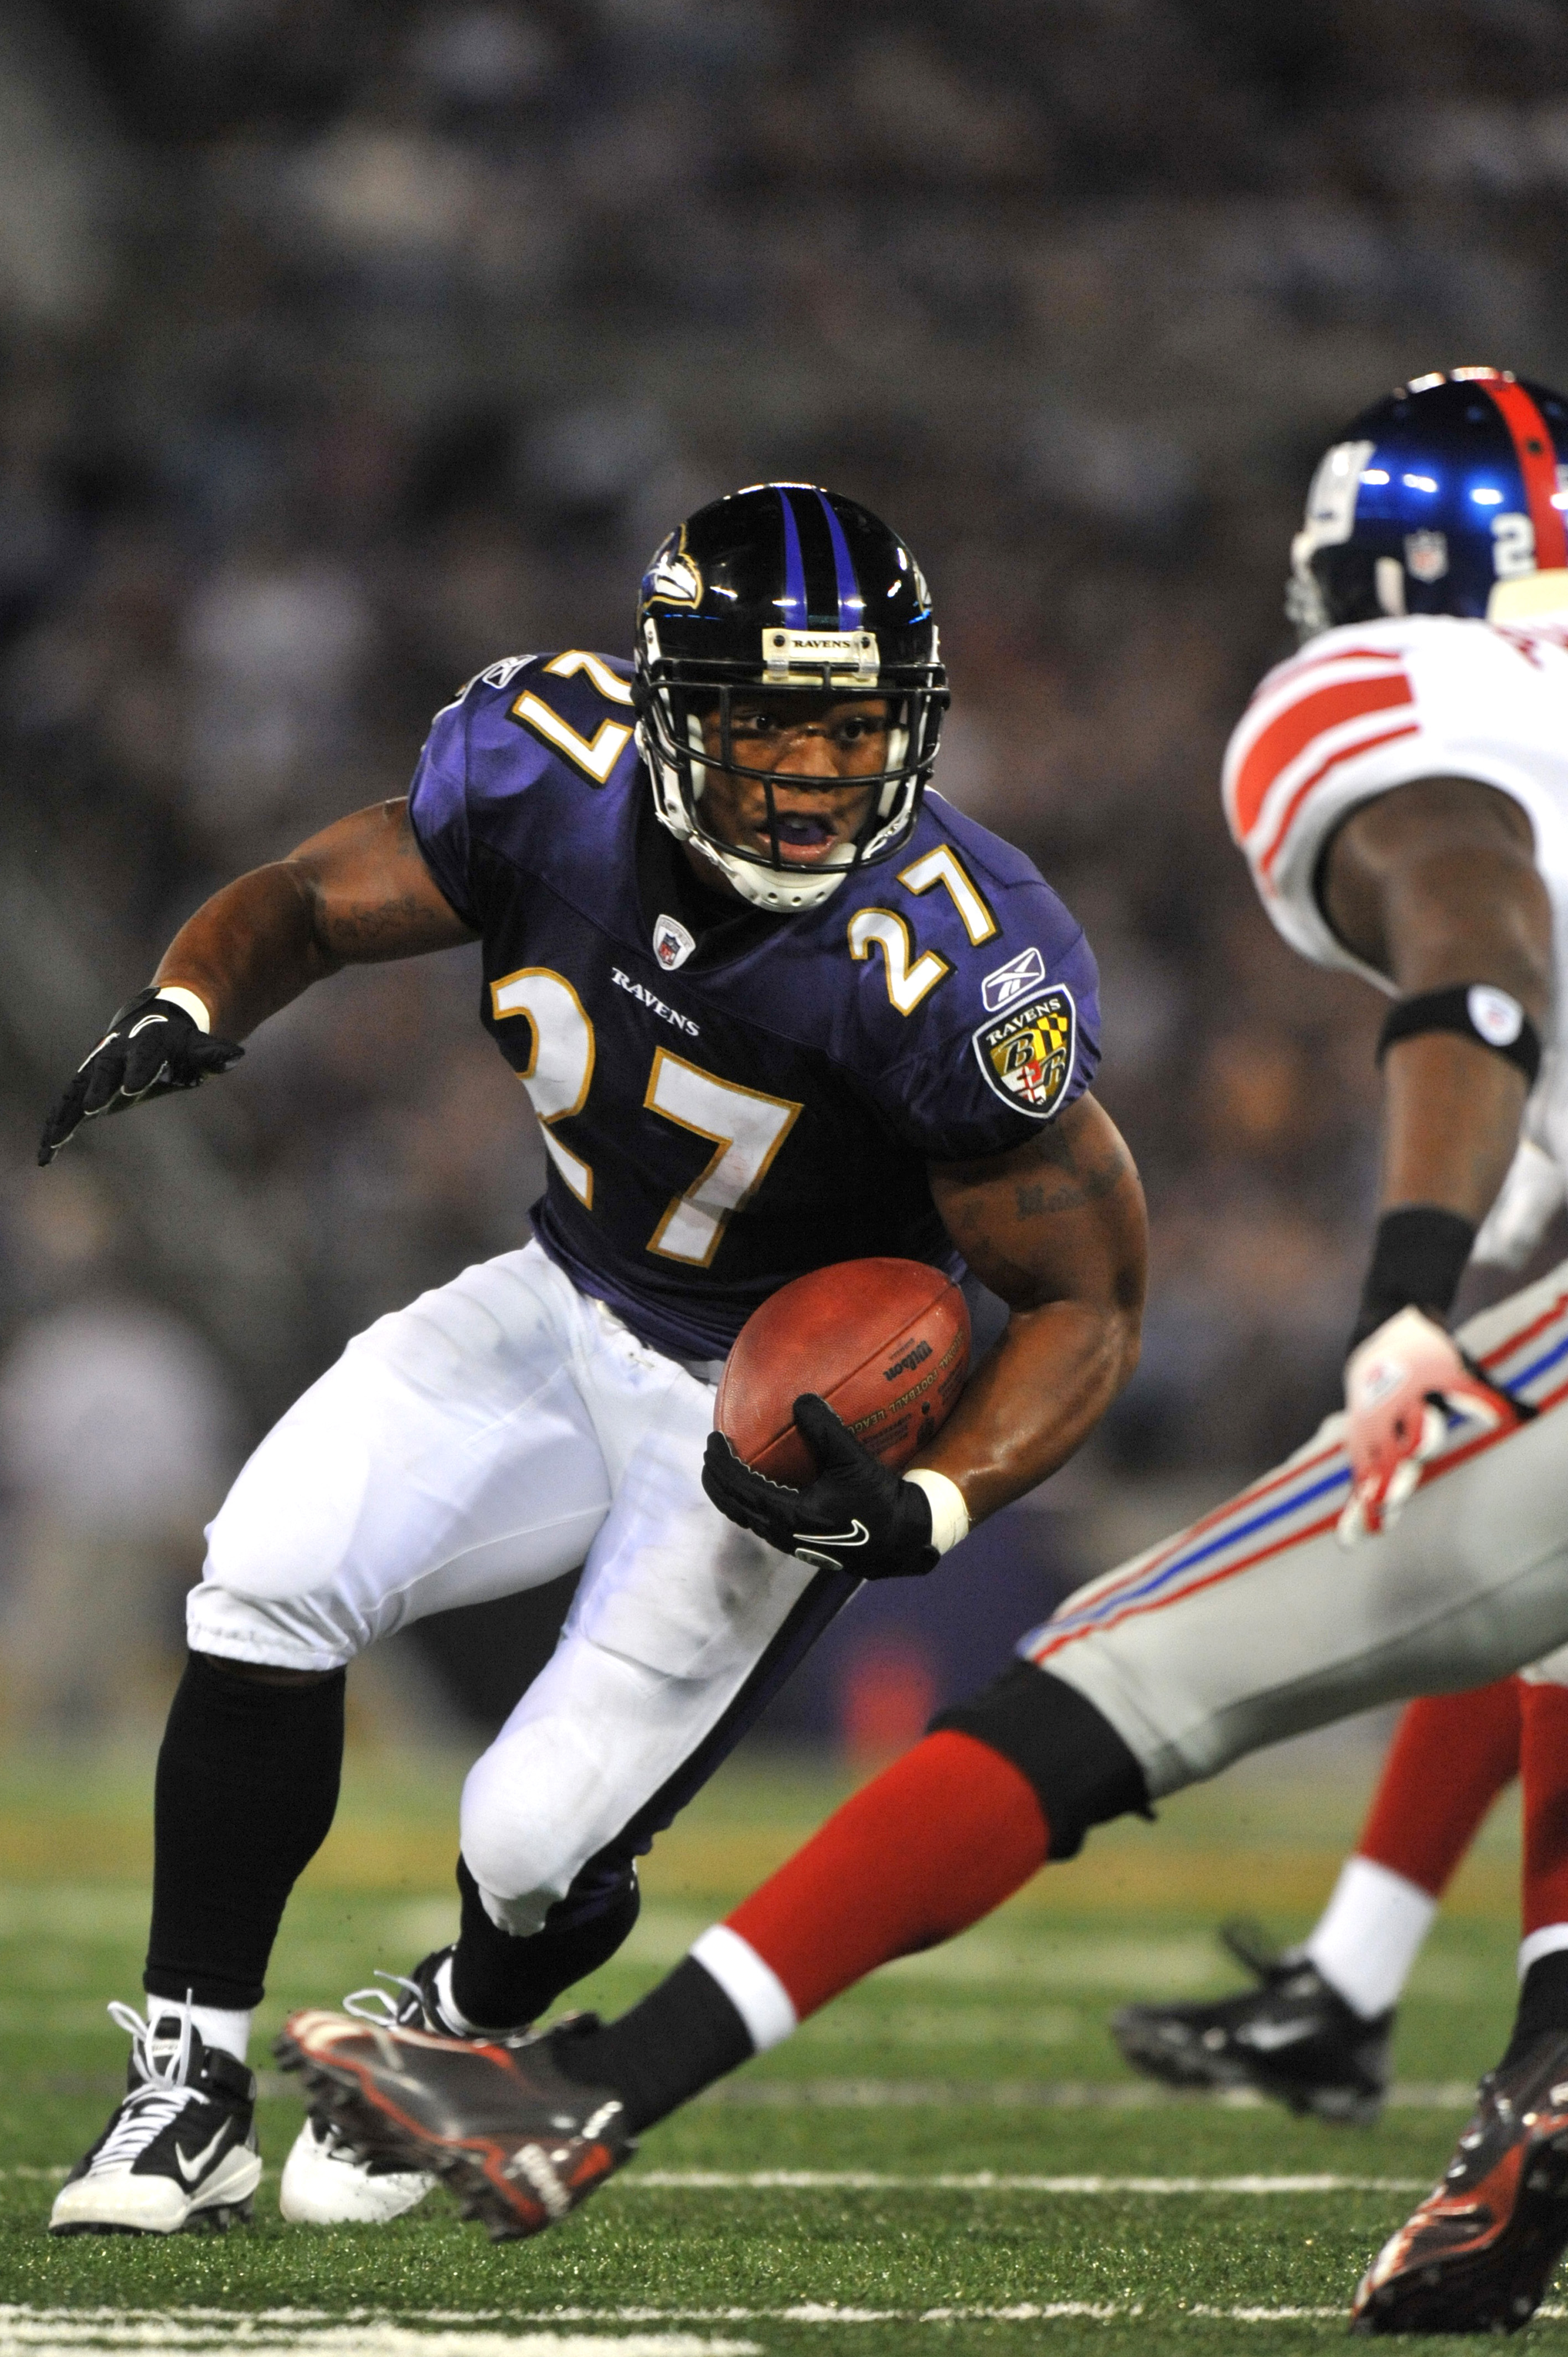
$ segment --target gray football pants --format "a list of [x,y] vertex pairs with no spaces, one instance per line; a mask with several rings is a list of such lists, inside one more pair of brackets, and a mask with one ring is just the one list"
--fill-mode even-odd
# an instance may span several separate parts
[[1492,1378],[1537,1410],[1535,1420],[1497,1435],[1457,1425],[1392,1531],[1342,1549],[1334,1528],[1349,1491],[1342,1416],[1333,1415],[1292,1458],[1195,1523],[1079,1590],[1019,1644],[1018,1652],[1076,1688],[1103,1714],[1141,1763],[1153,1798],[1208,1776],[1247,1752],[1391,1700],[1478,1685],[1530,1664],[1529,1674],[1568,1684],[1568,1262],[1469,1323],[1459,1339]]

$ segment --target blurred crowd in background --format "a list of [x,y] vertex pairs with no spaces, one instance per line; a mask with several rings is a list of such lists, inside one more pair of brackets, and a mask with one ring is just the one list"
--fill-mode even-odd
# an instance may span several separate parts
[[[1294,1444],[1331,1401],[1365,1248],[1377,1127],[1371,994],[1306,967],[1273,937],[1222,825],[1216,785],[1224,739],[1262,670],[1287,650],[1280,588],[1311,463],[1343,420],[1411,372],[1478,359],[1568,381],[1568,12],[1549,0],[5,0],[0,35],[0,1339],[5,1529],[0,1655],[11,1718],[96,1726],[129,1684],[126,1630],[76,1621],[106,1555],[128,1594],[162,1547],[170,1631],[199,1520],[242,1450],[359,1325],[523,1235],[542,1163],[521,1092],[478,1030],[473,953],[339,978],[270,1025],[222,1086],[99,1129],[46,1175],[30,1168],[42,1106],[184,918],[215,885],[356,806],[403,791],[431,713],[498,654],[574,643],[623,653],[642,563],[673,520],[729,488],[771,475],[822,480],[880,511],[915,546],[932,583],[955,698],[938,786],[1027,850],[1086,922],[1104,974],[1103,1101],[1129,1135],[1151,1197],[1155,1282],[1144,1369],[1088,1456],[1036,1513],[1035,1585],[1062,1577],[1093,1501],[1156,1476],[1211,1490]],[[435,1637],[453,1692],[478,1693],[462,1641]]]

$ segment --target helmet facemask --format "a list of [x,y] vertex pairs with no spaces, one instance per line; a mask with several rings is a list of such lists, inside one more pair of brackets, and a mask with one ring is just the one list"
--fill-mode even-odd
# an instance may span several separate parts
[[[777,912],[796,912],[821,906],[855,868],[886,859],[909,838],[934,761],[947,695],[937,666],[919,686],[907,687],[822,671],[789,678],[787,692],[836,704],[878,699],[886,706],[885,764],[875,771],[827,779],[782,774],[736,759],[733,724],[736,702],[780,694],[783,682],[725,678],[703,683],[685,670],[679,683],[658,676],[663,667],[655,656],[638,683],[639,747],[652,777],[657,814],[672,835],[693,845],[750,904]],[[779,808],[778,788],[795,793],[867,791],[867,809],[854,834],[835,844],[819,864],[805,865],[785,857],[788,817]],[[707,823],[703,811],[710,771],[757,781],[762,791],[767,849],[727,842]],[[717,716],[718,757],[710,752],[703,723]]]

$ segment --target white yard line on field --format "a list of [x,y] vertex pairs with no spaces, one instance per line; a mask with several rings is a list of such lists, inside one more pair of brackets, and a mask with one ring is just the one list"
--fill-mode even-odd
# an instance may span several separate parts
[[[1344,2322],[1347,2306],[1058,2300],[896,2309],[808,2302],[765,2308],[563,2307],[542,2310],[349,2311],[344,2314],[286,2308],[260,2310],[0,2308],[0,2352],[6,2357],[90,2357],[92,2352],[125,2349],[242,2350],[246,2357],[545,2357],[565,2349],[578,2357],[762,2357],[757,2342],[678,2330],[603,2330],[606,2327],[784,2323],[817,2327],[980,2322],[1030,2325],[1057,2320],[1186,2318],[1257,2325],[1312,2320]],[[1563,2320],[1568,2307],[1550,2303],[1536,2311],[1540,2321]]]
[[301,2321],[285,2310],[216,2318],[199,2311],[30,2310],[0,2310],[0,2352],[6,2357],[92,2357],[92,2352],[131,2349],[243,2350],[248,2357],[555,2357],[564,2349],[577,2357],[763,2357],[755,2341],[672,2331],[588,2334],[554,2328],[519,2332],[467,2330],[430,2331],[398,2319],[377,2316],[345,2321]]

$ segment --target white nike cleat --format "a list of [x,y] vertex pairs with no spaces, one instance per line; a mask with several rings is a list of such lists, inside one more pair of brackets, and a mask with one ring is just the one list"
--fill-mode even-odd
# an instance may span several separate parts
[[287,2157],[279,2190],[280,2213],[288,2222],[324,2225],[383,2224],[414,2208],[437,2181],[432,2173],[401,2169],[378,2171],[357,2159],[330,2120],[313,2109]]
[[[278,2197],[281,2214],[288,2222],[324,2225],[380,2225],[414,2209],[435,2184],[435,2174],[361,2160],[347,2147],[325,2107],[313,2105],[285,2162]],[[378,1974],[390,1986],[358,1990],[344,1999],[346,2012],[370,2022],[424,2029],[450,2035],[450,2027],[440,2010],[438,1976],[455,1952],[450,1944],[428,1954],[406,1977]]]
[[262,2169],[253,2125],[255,2079],[244,2064],[218,2048],[206,2048],[185,2007],[153,1998],[146,2022],[123,2003],[111,2003],[109,2014],[134,2040],[125,2094],[102,2136],[72,2172],[53,2205],[48,2230],[57,2234],[92,2233],[166,2233],[227,2227],[233,2217],[248,2220]]

